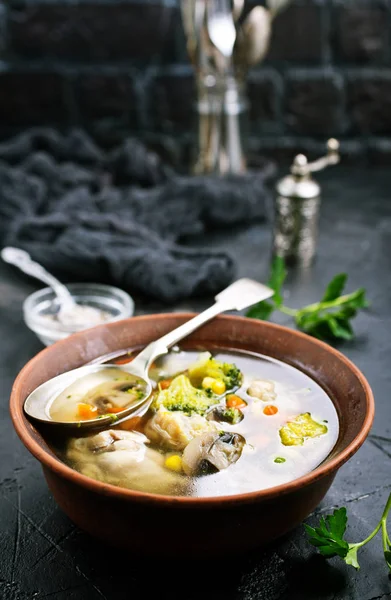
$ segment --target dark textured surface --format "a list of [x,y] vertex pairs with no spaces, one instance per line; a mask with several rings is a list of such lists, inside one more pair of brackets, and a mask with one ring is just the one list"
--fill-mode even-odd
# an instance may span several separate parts
[[[29,280],[6,265],[0,265],[0,332],[2,340],[0,370],[1,401],[0,408],[0,598],[6,600],[40,600],[44,598],[59,600],[119,600],[170,597],[174,600],[213,599],[244,600],[385,600],[391,597],[391,582],[382,558],[381,539],[376,537],[361,553],[361,570],[357,572],[336,559],[326,562],[307,544],[301,527],[270,547],[231,563],[199,565],[164,561],[164,543],[174,544],[176,540],[150,540],[162,546],[162,560],[152,565],[99,545],[72,525],[56,506],[47,489],[39,465],[22,446],[11,428],[8,413],[8,397],[12,382],[19,370],[42,346],[21,322],[21,306],[26,294],[38,287],[35,281]],[[386,170],[364,170],[338,167],[321,176],[324,185],[319,255],[311,271],[291,273],[286,289],[287,304],[297,306],[318,299],[324,286],[333,275],[344,269],[349,275],[349,291],[364,284],[372,303],[371,308],[355,320],[356,340],[340,347],[364,372],[373,388],[376,400],[376,418],[370,437],[359,452],[342,468],[325,500],[308,522],[314,524],[320,513],[328,512],[334,506],[347,505],[349,513],[348,538],[353,541],[363,539],[375,527],[391,487],[391,413],[389,400],[391,347],[390,334],[391,327],[390,308],[391,205],[389,199],[391,176]],[[240,267],[240,275],[253,277],[262,281],[267,277],[270,245],[270,229],[268,225],[256,225],[233,232],[215,232],[210,238],[195,240],[196,245],[234,250]],[[211,297],[174,306],[173,310],[200,309],[210,303]],[[160,303],[138,305],[137,314],[163,311]]]
[[279,74],[270,69],[256,70],[251,72],[249,76],[247,89],[249,101],[249,113],[254,132],[258,130],[261,131],[278,132],[282,129],[279,120],[279,112],[280,101],[283,91],[283,80]]
[[386,63],[389,58],[390,45],[389,40],[387,6],[385,2],[374,0],[373,2],[353,3],[338,3],[338,7],[333,15],[335,19],[335,40],[338,57],[343,61],[361,63]]
[[302,0],[298,2],[290,2],[288,8],[278,16],[278,20],[273,26],[271,43],[267,61],[285,61],[295,63],[319,64],[324,59],[327,46],[327,32],[323,25],[325,8],[322,4],[311,0]]
[[[105,145],[116,143],[133,133],[154,137],[159,144],[166,144],[168,134],[173,135],[179,148],[175,160],[185,164],[197,134],[194,89],[194,70],[188,59],[178,0],[0,0],[0,138],[31,124],[84,125]],[[325,136],[336,135],[357,147],[362,162],[391,163],[391,131],[389,114],[391,41],[391,4],[389,0],[289,0],[289,5],[273,22],[270,46],[263,63],[255,66],[249,75],[249,130],[254,150],[268,147],[269,154],[281,158],[282,152],[290,161],[296,152],[305,150],[309,142],[317,144],[315,152],[323,151]],[[265,0],[247,0],[245,11],[257,4],[265,4]],[[351,151],[344,154],[352,159]]]
[[[172,28],[176,24],[172,17],[173,7],[163,9],[159,3],[139,3],[117,2],[76,4],[59,2],[48,6],[44,3],[36,2],[36,6],[29,4],[24,9],[20,7],[12,7],[10,17],[10,32],[14,53],[29,58],[56,58],[79,61],[134,60],[146,60],[161,53],[162,47],[166,50],[175,43]],[[173,57],[165,55],[165,59]]]
[[69,124],[71,119],[70,113],[65,100],[65,79],[60,75],[52,71],[32,72],[21,70],[15,72],[1,72],[0,77],[0,112],[3,122],[7,127],[29,125],[35,125],[45,122],[60,124]]
[[83,120],[87,122],[102,118],[109,116],[122,118],[125,123],[129,123],[129,119],[134,117],[135,107],[137,100],[134,83],[128,74],[124,74],[120,76],[113,77],[107,74],[91,74],[79,78],[77,90],[78,95],[77,97],[80,104],[80,110]]
[[290,131],[294,131],[311,135],[338,135],[344,131],[344,101],[343,78],[337,73],[326,73],[322,70],[314,69],[311,73],[306,70],[293,71],[288,78],[287,83],[286,112],[286,123]]
[[391,119],[386,98],[388,98],[391,92],[391,73],[385,75],[379,72],[363,72],[361,75],[353,74],[348,78],[347,95],[347,99],[352,128],[354,131],[366,134],[371,133],[376,133],[384,135],[391,133]]
[[192,70],[186,67],[179,67],[167,70],[154,78],[149,88],[151,98],[150,105],[150,116],[153,121],[153,126],[155,130],[164,132],[181,131],[187,130],[197,123],[195,109],[196,95],[195,82]]

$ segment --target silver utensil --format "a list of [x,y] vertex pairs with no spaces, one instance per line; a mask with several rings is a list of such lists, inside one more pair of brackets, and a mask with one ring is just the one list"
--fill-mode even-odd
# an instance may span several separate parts
[[282,11],[288,6],[291,0],[267,0],[266,3],[267,7],[269,10],[273,18]]
[[188,54],[189,54],[191,60],[194,62],[196,61],[196,54],[197,50],[198,42],[196,34],[195,21],[195,0],[181,0],[180,5],[181,14],[182,22],[186,38]]
[[[216,174],[241,173],[246,171],[245,141],[248,104],[244,89],[248,70],[264,59],[269,47],[273,20],[292,0],[266,0],[265,6],[256,6],[246,14],[245,7],[245,0],[180,0],[184,28],[188,44],[188,51],[194,66],[197,82],[198,141],[197,151],[192,167],[193,174],[218,173]],[[235,87],[241,90],[236,94]]]
[[180,5],[183,28],[185,33],[188,53],[191,60],[197,68],[206,64],[207,57],[205,52],[205,48],[201,48],[204,44],[203,33],[203,26],[205,14],[205,8],[206,0],[181,0]]
[[239,19],[243,11],[244,5],[244,0],[233,0],[232,13],[234,21],[237,22]]
[[236,29],[233,14],[232,0],[211,0],[207,6],[207,14],[206,19],[208,35],[216,50],[215,55],[215,61],[220,79],[219,84],[219,92],[216,98],[218,105],[214,112],[213,129],[213,144],[210,148],[215,169],[220,173],[237,172],[242,169],[237,136],[239,129],[236,114],[225,114],[226,110],[231,111],[231,98],[230,82],[234,82],[233,63],[232,57],[236,38]]
[[222,64],[222,70],[225,75],[232,67],[232,55],[236,38],[236,29],[229,0],[210,0],[207,5],[206,21],[208,34],[213,44],[225,60]]
[[199,81],[198,101],[199,127],[197,160],[193,168],[194,174],[215,173],[223,174],[228,173],[242,173],[246,172],[245,147],[245,137],[246,129],[245,124],[248,105],[244,89],[244,83],[236,78],[230,77],[223,82],[209,88],[205,85],[201,88],[201,82]]
[[246,74],[248,69],[261,61],[265,56],[269,47],[271,32],[272,15],[270,11],[261,6],[255,6],[248,14],[244,20],[238,32],[237,39],[234,51],[234,62],[237,68]]
[[244,102],[244,98],[241,96],[238,84],[236,80],[232,80],[228,84],[224,100],[225,104],[224,109],[224,124],[225,138],[226,142],[224,146],[226,155],[226,170],[221,172],[244,173],[246,169],[245,153],[243,145],[244,141],[243,130],[240,119],[247,106]]
[[82,327],[85,328],[101,322],[100,317],[100,311],[94,307],[78,305],[75,301],[67,287],[51,274],[40,264],[32,260],[29,254],[24,250],[17,248],[8,246],[3,248],[1,252],[1,258],[6,262],[14,265],[27,274],[38,279],[51,287],[56,297],[56,318],[63,326],[77,329]]
[[253,280],[244,278],[233,283],[215,297],[215,303],[192,319],[145,347],[134,359],[131,363],[125,365],[103,364],[86,365],[55,377],[44,383],[34,390],[25,400],[24,409],[27,415],[34,420],[43,423],[70,428],[104,428],[113,424],[112,416],[104,416],[94,419],[69,422],[53,420],[49,413],[50,405],[65,389],[79,379],[96,372],[109,369],[118,369],[145,381],[146,387],[145,396],[116,414],[115,425],[132,416],[143,414],[147,411],[152,400],[151,396],[153,387],[148,375],[150,366],[156,358],[167,353],[171,347],[219,314],[231,310],[240,310],[273,296],[274,291],[268,287]]

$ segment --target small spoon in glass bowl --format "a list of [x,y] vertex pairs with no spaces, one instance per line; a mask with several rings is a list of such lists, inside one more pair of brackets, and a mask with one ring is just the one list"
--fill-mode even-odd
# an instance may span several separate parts
[[59,281],[40,264],[32,260],[28,252],[18,248],[8,246],[1,249],[1,256],[4,261],[14,265],[27,274],[38,279],[51,287],[56,297],[55,301],[58,308],[54,316],[58,320],[61,325],[74,331],[87,328],[102,323],[102,310],[93,307],[77,304],[66,286]]
[[[153,399],[153,384],[149,377],[149,368],[157,358],[166,354],[171,347],[222,312],[234,310],[240,310],[271,297],[275,293],[272,289],[254,280],[243,278],[233,283],[215,297],[215,303],[205,310],[167,334],[149,344],[129,363],[123,365],[111,364],[91,364],[66,372],[47,381],[34,390],[25,400],[24,409],[28,417],[41,423],[66,428],[105,428],[121,422],[133,416],[145,414]],[[96,416],[88,414],[91,398],[95,405],[101,407],[107,397],[119,398],[114,414],[96,413]],[[86,407],[87,419],[76,413],[76,407]],[[79,395],[73,393],[72,385],[77,383]],[[66,419],[58,417],[65,409]],[[88,384],[93,379],[95,385]],[[83,392],[80,398],[80,388]],[[60,401],[60,410],[57,409]],[[67,406],[70,410],[67,415]]]

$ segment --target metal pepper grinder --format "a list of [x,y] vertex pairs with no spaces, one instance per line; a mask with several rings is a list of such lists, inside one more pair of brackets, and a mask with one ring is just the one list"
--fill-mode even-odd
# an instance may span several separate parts
[[282,256],[288,265],[310,266],[315,256],[318,233],[318,222],[321,199],[321,187],[313,178],[311,174],[328,166],[337,164],[340,160],[339,149],[339,142],[335,139],[329,139],[327,143],[327,154],[310,164],[304,155],[300,154],[295,157],[290,170],[290,174],[284,177],[277,183],[276,188],[273,241],[273,256]]

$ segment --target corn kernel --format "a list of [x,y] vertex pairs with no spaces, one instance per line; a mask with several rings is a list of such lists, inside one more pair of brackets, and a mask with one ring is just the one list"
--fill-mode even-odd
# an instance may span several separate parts
[[216,379],[212,385],[211,387],[213,392],[217,395],[221,395],[222,394],[226,391],[226,387],[224,382],[222,380]]
[[182,460],[180,456],[178,455],[170,455],[165,461],[165,466],[169,469],[176,472],[182,472]]
[[204,378],[202,381],[202,387],[205,389],[212,389],[214,384],[216,381],[214,378],[210,377],[204,377]]

